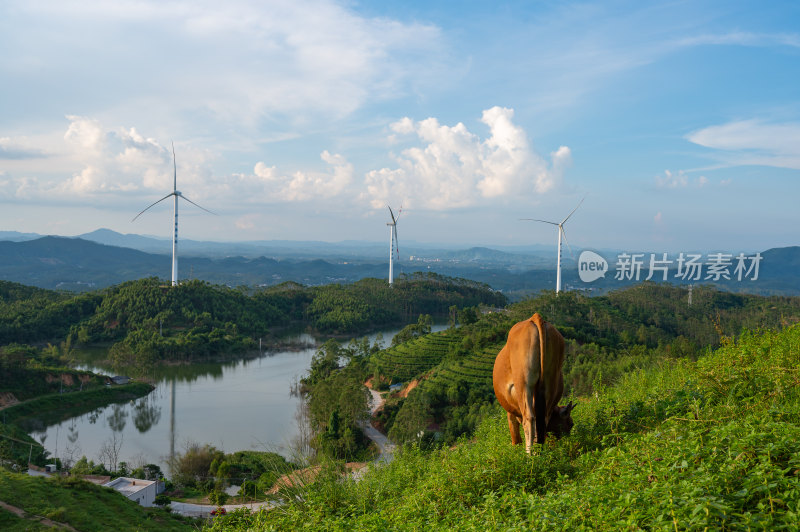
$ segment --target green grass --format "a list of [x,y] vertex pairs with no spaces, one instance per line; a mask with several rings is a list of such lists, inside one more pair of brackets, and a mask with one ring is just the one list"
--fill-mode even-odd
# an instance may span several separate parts
[[744,333],[736,343],[724,339],[722,347],[697,361],[671,360],[651,369],[629,372],[614,387],[600,388],[594,396],[582,398],[574,413],[576,425],[571,436],[558,441],[552,439],[528,457],[520,446],[511,447],[504,414],[498,407],[483,421],[473,438],[454,447],[425,452],[407,445],[390,465],[371,471],[361,482],[337,481],[333,474],[308,487],[302,498],[270,512],[240,513],[214,521],[211,530],[527,530],[798,530],[800,514],[800,325],[777,332]]
[[0,508],[0,530],[26,531],[53,531],[52,527],[40,524],[35,518],[29,519],[19,517],[13,513]]
[[32,477],[0,470],[0,501],[22,509],[29,515],[24,520],[0,509],[0,527],[7,530],[41,530],[46,528],[39,524],[37,516],[68,524],[81,531],[136,530],[186,531],[196,529],[193,521],[172,515],[160,508],[144,508],[111,489],[98,486],[78,479]]

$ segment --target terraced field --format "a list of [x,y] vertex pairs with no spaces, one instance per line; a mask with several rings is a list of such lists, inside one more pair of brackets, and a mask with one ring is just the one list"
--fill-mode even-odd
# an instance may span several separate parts
[[419,391],[425,391],[439,389],[452,385],[477,386],[492,386],[492,372],[495,359],[503,344],[486,347],[458,360],[445,361],[438,366],[430,377],[420,384]]
[[374,362],[376,370],[379,374],[393,382],[401,382],[410,380],[438,365],[446,358],[451,347],[462,339],[452,330],[448,330],[427,335],[385,350],[377,354]]

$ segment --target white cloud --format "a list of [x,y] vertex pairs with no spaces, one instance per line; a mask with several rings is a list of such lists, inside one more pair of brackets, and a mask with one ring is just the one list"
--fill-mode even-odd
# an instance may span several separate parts
[[18,139],[13,139],[10,137],[0,137],[0,160],[17,160],[32,159],[42,157],[42,153],[38,150],[29,148],[24,141],[22,142]]
[[699,176],[698,178],[691,180],[683,170],[679,170],[678,173],[674,173],[669,170],[665,170],[663,176],[656,176],[655,179],[656,186],[659,188],[666,188],[670,189],[685,188],[691,186],[699,188],[707,185],[710,181],[704,176]]
[[[66,170],[47,177],[3,176],[3,196],[23,199],[94,204],[100,195],[104,202],[131,202],[131,192],[138,196],[159,197],[171,191],[173,176],[172,149],[142,135],[134,128],[107,128],[97,119],[71,115],[60,145],[59,162]],[[328,171],[297,171],[285,174],[261,161],[256,164],[252,174],[213,175],[209,165],[213,155],[184,145],[176,148],[178,188],[195,202],[213,201],[213,209],[223,209],[232,204],[281,201],[294,202],[331,198],[344,194],[353,182],[354,166],[341,155],[324,151],[319,155],[328,167]],[[240,222],[247,225],[249,220],[241,217]]]
[[745,165],[760,165],[787,168],[800,169],[800,123],[769,123],[759,120],[741,120],[720,125],[710,126],[691,133],[686,137],[690,142],[718,151],[716,155],[728,166]]
[[259,215],[255,214],[246,214],[248,215],[240,216],[235,222],[235,226],[239,229],[245,231],[250,231],[255,229],[259,227]]
[[[10,139],[1,139],[0,146],[11,146],[10,151],[21,152],[27,166],[16,165],[8,174],[5,184],[5,196],[49,203],[55,202],[96,204],[97,197],[102,196],[103,202],[130,201],[130,193],[145,194],[168,192],[172,186],[172,154],[170,148],[164,147],[151,138],[145,138],[134,128],[107,128],[98,119],[82,116],[68,115],[69,124],[59,138],[42,137],[35,141]],[[198,154],[186,148],[183,163],[178,162],[180,181],[185,184],[197,181],[198,175],[202,173],[197,167]]]
[[103,147],[105,134],[99,121],[94,119],[72,115],[65,117],[70,120],[70,124],[64,136],[65,140],[88,151],[95,152],[101,151]]
[[225,186],[230,194],[235,190],[235,195],[246,200],[253,200],[265,202],[275,202],[280,201],[297,202],[336,197],[344,193],[352,182],[354,173],[353,166],[340,154],[332,154],[325,150],[320,155],[321,159],[331,167],[328,172],[311,172],[297,171],[289,175],[281,174],[275,166],[269,166],[260,161],[256,164],[252,175],[238,174],[231,177]]
[[[196,118],[220,124],[235,124],[238,129],[276,122],[302,124],[321,117],[344,117],[366,103],[407,94],[431,77],[447,76],[438,58],[444,54],[445,45],[440,28],[421,22],[402,22],[384,17],[362,16],[350,4],[329,0],[293,0],[204,2],[140,0],[123,0],[111,3],[47,0],[15,6],[8,25],[25,29],[7,34],[5,42],[12,49],[23,51],[11,60],[16,78],[25,83],[44,64],[56,65],[61,84],[84,88],[85,79],[95,79],[101,71],[104,91],[114,91],[114,111],[129,120],[147,115],[149,128],[170,122],[173,134],[188,136],[174,129],[180,125],[188,132]],[[90,113],[101,111],[89,104]]]
[[68,180],[61,183],[56,187],[60,192],[81,196],[120,191],[128,192],[143,189],[168,190],[170,173],[168,169],[172,153],[153,139],[143,137],[133,128],[129,129],[119,128],[108,130],[96,119],[78,116],[68,116],[70,124],[64,136],[71,159],[83,167]]
[[513,123],[513,109],[494,107],[483,112],[481,121],[489,127],[490,136],[484,140],[469,131],[462,122],[452,126],[441,125],[435,117],[416,122],[406,117],[392,124],[389,129],[398,134],[415,134],[424,145],[407,148],[394,157],[397,167],[369,171],[366,176],[367,192],[362,195],[375,209],[387,204],[402,202],[408,207],[443,210],[470,206],[489,198],[509,198],[547,193],[560,183],[565,168],[570,162],[570,149],[563,146],[550,155],[550,164],[532,150],[523,129]]
[[681,39],[676,42],[677,45],[683,47],[690,47],[707,45],[736,46],[784,46],[794,48],[800,48],[800,37],[795,34],[787,34],[783,33],[773,34],[767,34],[738,31],[714,34],[704,34]]

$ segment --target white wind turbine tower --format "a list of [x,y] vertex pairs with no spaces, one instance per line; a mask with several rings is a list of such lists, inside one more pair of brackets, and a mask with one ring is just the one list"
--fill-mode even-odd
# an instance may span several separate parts
[[393,285],[393,260],[395,252],[399,261],[399,248],[396,225],[399,217],[402,211],[402,205],[398,212],[398,216],[395,217],[391,208],[387,204],[392,221],[386,224],[390,229],[389,263],[389,284]]
[[571,213],[559,223],[540,219],[521,219],[524,220],[542,222],[557,226],[558,230],[557,266],[556,294],[558,294],[561,290],[561,263],[562,235],[565,241],[567,240],[563,226],[566,222],[580,206],[585,198],[583,198]]
[[174,221],[174,227],[172,253],[172,267],[171,284],[175,287],[178,283],[178,271],[177,258],[178,236],[178,199],[179,197],[207,212],[216,214],[190,200],[177,190],[177,174],[175,152],[173,142],[172,146],[174,175],[173,186],[173,191],[147,207],[136,215],[132,221],[134,221],[147,210],[173,195]]

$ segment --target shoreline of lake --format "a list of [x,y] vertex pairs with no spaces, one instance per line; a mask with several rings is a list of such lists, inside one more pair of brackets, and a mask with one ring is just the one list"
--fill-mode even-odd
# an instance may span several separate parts
[[[99,450],[104,441],[116,437],[122,440],[121,459],[131,466],[141,462],[158,464],[166,474],[168,457],[182,451],[189,442],[212,445],[226,452],[245,450],[266,450],[291,458],[292,439],[298,435],[296,412],[302,399],[290,389],[307,371],[321,341],[306,333],[297,336],[283,344],[284,349],[255,351],[244,355],[239,353],[215,359],[153,367],[148,379],[155,387],[154,391],[144,397],[126,404],[109,405],[46,427],[29,435],[43,444],[52,455],[66,461],[74,461],[85,455],[90,460],[99,461]],[[83,350],[82,367],[107,375],[109,368],[101,360],[106,358],[103,348],[94,346]],[[380,335],[386,348],[398,329],[374,332],[366,336],[372,345]],[[433,330],[443,330],[446,325],[435,325]],[[364,338],[364,335],[340,340]]]

